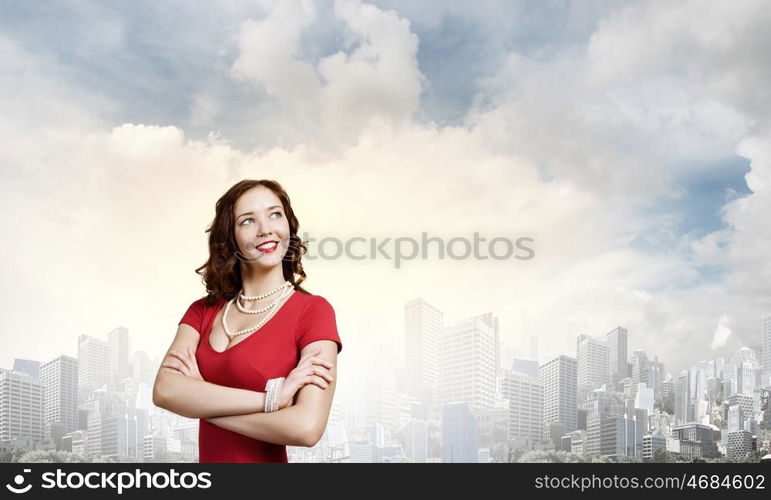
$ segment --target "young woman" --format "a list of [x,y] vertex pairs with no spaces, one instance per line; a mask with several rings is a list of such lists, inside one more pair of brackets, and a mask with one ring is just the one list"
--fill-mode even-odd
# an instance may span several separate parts
[[234,185],[217,201],[214,220],[209,228],[209,260],[197,270],[206,286],[207,295],[191,304],[181,320],[174,340],[161,365],[153,389],[153,404],[189,418],[199,418],[199,462],[287,462],[286,445],[313,447],[320,439],[326,426],[335,388],[337,355],[342,349],[333,308],[322,296],[310,294],[299,285],[306,279],[300,259],[307,249],[297,236],[299,224],[286,193],[278,183],[268,180],[244,180]]

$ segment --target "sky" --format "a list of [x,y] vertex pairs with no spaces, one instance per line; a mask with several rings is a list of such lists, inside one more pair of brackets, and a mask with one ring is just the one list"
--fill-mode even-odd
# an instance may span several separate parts
[[530,334],[540,339],[541,357],[574,353],[579,333],[600,337],[620,324],[630,330],[630,347],[660,358],[674,374],[702,359],[731,355],[742,345],[760,350],[760,320],[771,311],[771,230],[765,220],[771,211],[771,32],[771,4],[765,1],[721,2],[311,1],[257,2],[30,2],[3,0],[0,21],[0,221],[4,244],[1,272],[0,367],[11,367],[14,357],[46,361],[59,354],[75,355],[78,334],[101,336],[120,325],[130,329],[134,349],[165,353],[187,306],[206,292],[194,270],[206,260],[206,234],[218,197],[243,178],[274,178],[287,189],[303,230],[316,237],[419,238],[422,231],[439,237],[533,238],[534,258],[527,260],[426,259],[395,263],[379,259],[307,260],[307,288],[334,304],[343,343],[365,345],[376,338],[360,326],[362,317],[379,317],[387,337],[398,342],[403,335],[403,304],[419,296],[443,310],[447,324],[490,311],[500,317],[503,340],[514,342]]

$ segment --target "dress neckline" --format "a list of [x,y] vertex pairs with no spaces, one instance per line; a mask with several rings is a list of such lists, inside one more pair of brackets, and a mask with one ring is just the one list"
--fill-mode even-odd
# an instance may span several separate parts
[[205,344],[208,346],[209,350],[216,354],[225,354],[237,348],[242,344],[248,342],[250,338],[259,334],[269,325],[288,307],[294,296],[299,294],[299,292],[295,290],[276,311],[270,319],[257,330],[247,335],[247,337],[234,345],[222,351],[217,351],[211,344],[211,334],[213,331],[215,323],[220,312],[224,313],[224,308],[229,301],[227,299],[220,302],[217,310],[212,319],[207,332]]

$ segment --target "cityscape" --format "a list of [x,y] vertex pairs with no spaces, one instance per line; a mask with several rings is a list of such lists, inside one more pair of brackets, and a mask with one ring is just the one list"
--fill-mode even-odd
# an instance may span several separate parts
[[[539,338],[530,334],[513,339],[501,335],[498,317],[489,312],[446,325],[443,311],[420,297],[404,303],[402,331],[394,334],[386,322],[373,316],[359,317],[351,331],[339,331],[345,348],[338,358],[338,383],[326,430],[320,442],[312,448],[288,447],[289,462],[386,463],[460,462],[467,463],[535,462],[757,462],[771,458],[771,313],[758,321],[761,353],[744,346],[729,356],[706,360],[674,373],[665,367],[677,353],[648,353],[629,349],[638,334],[620,326],[610,326],[606,332],[576,335],[576,351],[545,358],[539,356]],[[198,462],[198,420],[180,416],[152,405],[152,387],[163,353],[132,351],[130,330],[121,326],[107,333],[106,338],[82,335],[77,338],[77,357],[60,355],[48,360],[15,359],[12,368],[0,368],[0,462]]]

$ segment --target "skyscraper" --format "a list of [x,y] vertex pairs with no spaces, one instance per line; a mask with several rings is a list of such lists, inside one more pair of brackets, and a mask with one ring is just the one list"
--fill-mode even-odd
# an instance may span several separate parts
[[656,401],[660,401],[662,397],[662,386],[666,372],[664,364],[658,360],[658,357],[654,357],[654,361],[650,362],[650,372],[648,386],[653,389],[654,399]]
[[497,319],[490,312],[473,318],[460,321],[444,329],[441,336],[440,353],[440,397],[443,404],[455,401],[467,402],[474,406],[489,408],[494,407],[496,382],[495,363],[495,344],[497,325]]
[[771,373],[771,314],[767,314],[761,321],[761,335],[762,365],[765,372]]
[[596,389],[591,391],[585,400],[579,405],[585,413],[586,423],[586,436],[583,445],[583,453],[587,455],[599,455],[601,452],[601,426],[603,419],[609,416],[623,416],[625,412],[625,407],[621,400],[617,397],[615,393],[607,390]]
[[691,395],[688,370],[683,370],[679,375],[676,381],[675,388],[675,421],[676,425],[682,425],[690,422],[693,420],[691,406]]
[[110,383],[110,348],[106,341],[86,335],[80,335],[78,338],[79,396],[79,403],[84,404],[88,397],[88,393]]
[[652,388],[652,382],[650,372],[651,371],[650,362],[644,351],[640,350],[635,350],[632,355],[632,382],[633,392],[631,395],[633,398],[636,394],[638,384],[643,384],[647,387]]
[[736,431],[743,430],[744,418],[741,405],[738,404],[728,405],[727,420],[727,429],[728,433]]
[[31,360],[15,358],[14,360],[13,371],[17,372],[26,373],[33,379],[39,380],[40,376],[40,362],[35,360]]
[[478,440],[476,419],[472,413],[468,404],[464,402],[451,402],[444,405],[442,417],[442,463],[476,463],[478,459]]
[[607,390],[595,389],[589,394],[586,400],[581,403],[579,407],[586,411],[587,418],[593,415],[599,414],[603,417],[610,415],[622,415],[626,412],[624,404],[615,393]]
[[427,421],[420,419],[411,418],[404,428],[405,436],[405,456],[409,457],[413,463],[425,463],[427,458],[428,450],[428,434]]
[[439,371],[439,337],[444,324],[443,313],[438,309],[421,298],[417,298],[405,303],[404,321],[405,327],[405,354],[406,388],[408,393],[420,400],[424,407],[428,410],[432,407],[438,389]]
[[620,380],[630,375],[628,371],[628,329],[619,326],[606,334],[606,339],[609,350],[609,374],[611,384],[614,384]]
[[577,401],[580,405],[592,390],[600,388],[604,384],[608,383],[609,377],[609,350],[606,342],[583,334],[578,336],[577,343],[577,374],[578,392]]
[[622,457],[633,457],[638,456],[642,458],[643,443],[642,442],[642,426],[635,417],[625,416],[613,415],[602,418],[600,422],[600,454],[611,458],[617,460]]
[[137,383],[146,383],[149,387],[153,385],[155,376],[158,370],[157,363],[153,360],[150,359],[146,351],[138,351],[133,354],[131,367],[132,366],[133,377]]
[[533,444],[541,441],[543,437],[543,397],[541,385],[538,379],[519,372],[509,371],[505,376],[503,383],[503,395],[509,402],[509,440],[513,442],[513,446],[517,448],[531,448]]
[[755,375],[756,371],[760,366],[754,351],[746,347],[742,347],[737,350],[728,368],[727,379],[732,380],[732,389],[731,394],[737,393],[739,394],[752,395],[756,386],[755,379]]
[[62,355],[41,365],[40,371],[41,381],[43,385],[43,422],[46,427],[45,432],[49,435],[52,424],[60,424],[65,434],[78,429],[78,360],[69,356]]
[[26,373],[0,369],[0,442],[18,439],[30,439],[33,443],[43,441],[43,388],[39,379],[32,377]]
[[543,398],[544,438],[556,443],[556,439],[576,429],[577,425],[577,359],[560,354],[539,367],[539,380],[542,386]]
[[755,400],[754,396],[741,394],[733,394],[724,401],[724,406],[725,410],[728,415],[728,419],[730,424],[730,408],[735,406],[740,408],[741,412],[738,417],[740,418],[736,429],[728,429],[731,430],[740,430],[745,428],[745,422],[749,419],[755,419],[755,414],[754,410],[755,406]]
[[112,388],[117,390],[121,381],[126,378],[132,375],[129,362],[131,351],[129,331],[124,327],[119,327],[108,333],[108,341],[110,355],[109,362],[109,366],[111,378]]

